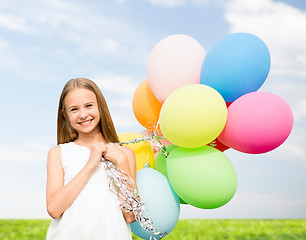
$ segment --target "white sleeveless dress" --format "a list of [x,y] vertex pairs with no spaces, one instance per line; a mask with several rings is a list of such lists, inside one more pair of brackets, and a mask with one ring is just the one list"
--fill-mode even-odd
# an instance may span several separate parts
[[[87,184],[72,205],[58,218],[52,220],[47,233],[47,240],[132,240],[130,225],[125,221],[116,196],[110,189],[104,167],[104,163],[102,161],[90,178]],[[86,147],[72,143],[60,144],[62,156],[62,165],[65,173],[64,178],[64,184],[67,184],[84,166],[89,158],[90,150]]]

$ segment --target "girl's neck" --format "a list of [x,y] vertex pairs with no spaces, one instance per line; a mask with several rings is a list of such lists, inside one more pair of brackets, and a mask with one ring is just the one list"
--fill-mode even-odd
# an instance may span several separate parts
[[103,136],[101,132],[96,132],[98,133],[89,133],[83,134],[85,133],[80,133],[79,132],[78,137],[74,142],[80,145],[89,146],[91,146],[92,143],[101,142],[107,143],[107,142]]

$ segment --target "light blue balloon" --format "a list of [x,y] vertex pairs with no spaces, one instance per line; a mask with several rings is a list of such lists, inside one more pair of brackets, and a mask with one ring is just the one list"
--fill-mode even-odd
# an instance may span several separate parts
[[[154,228],[162,233],[166,231],[166,234],[161,236],[153,235],[155,238],[159,239],[165,236],[172,231],[176,224],[178,220],[180,212],[180,203],[178,195],[174,191],[171,186],[167,178],[162,174],[154,169],[150,168],[144,168],[136,172],[136,181],[139,192],[140,199],[144,203],[145,209],[145,216],[151,219],[153,223]],[[131,229],[134,234],[143,239],[150,239],[151,232],[143,229],[138,221],[131,224]]]
[[232,102],[239,97],[250,92],[257,91],[262,86],[268,75],[271,63],[269,50],[263,41],[256,36],[248,33],[234,33],[223,38],[219,41],[208,51],[203,63],[201,71],[200,83],[212,87],[218,91],[227,102]]

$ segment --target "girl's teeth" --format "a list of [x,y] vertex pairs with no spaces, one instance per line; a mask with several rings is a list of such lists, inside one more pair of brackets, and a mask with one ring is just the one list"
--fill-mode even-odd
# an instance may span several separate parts
[[79,123],[81,124],[81,125],[89,123],[91,120],[87,120],[89,121]]

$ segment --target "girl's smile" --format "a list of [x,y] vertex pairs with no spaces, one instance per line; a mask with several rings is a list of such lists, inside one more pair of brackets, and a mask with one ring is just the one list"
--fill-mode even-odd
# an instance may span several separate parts
[[91,120],[88,120],[84,121],[78,123],[83,126],[87,126],[91,123],[93,119],[89,119]]

